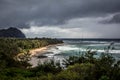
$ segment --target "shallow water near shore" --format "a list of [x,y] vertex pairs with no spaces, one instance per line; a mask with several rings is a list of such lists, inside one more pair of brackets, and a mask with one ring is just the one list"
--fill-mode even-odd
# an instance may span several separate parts
[[[49,47],[43,54],[39,54],[39,52],[34,58],[33,56],[30,62],[30,63],[34,66],[32,67],[37,66],[38,63],[43,63],[48,61],[52,59],[52,60],[62,62],[62,60],[69,57],[70,56],[78,56],[83,53],[87,51],[88,50],[97,51],[95,57],[99,57],[102,52],[105,52],[106,48],[110,45],[111,45],[111,47],[109,51],[109,55],[110,54],[118,60],[120,60],[120,43],[119,39],[118,41],[97,41],[93,40],[95,41],[90,40],[92,41],[76,40],[63,40],[64,42],[64,44],[60,44]],[[111,44],[112,42],[112,46]]]

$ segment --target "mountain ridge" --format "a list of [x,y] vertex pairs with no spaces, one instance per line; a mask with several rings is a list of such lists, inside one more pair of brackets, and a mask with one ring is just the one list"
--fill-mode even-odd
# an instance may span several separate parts
[[0,37],[6,38],[10,37],[11,38],[26,38],[25,34],[20,31],[19,29],[12,27],[11,27],[7,29],[0,29]]

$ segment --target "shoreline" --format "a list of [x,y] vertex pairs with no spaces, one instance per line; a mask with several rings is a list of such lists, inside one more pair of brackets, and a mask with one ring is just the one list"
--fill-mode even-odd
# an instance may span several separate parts
[[29,53],[31,57],[37,55],[37,54],[41,55],[45,53],[50,47],[53,47],[57,45],[61,45],[65,43],[59,43],[57,44],[52,44],[44,47],[32,49],[29,50]]
[[[38,48],[30,49],[29,50],[30,57],[34,57],[35,56],[44,54],[50,47],[53,47],[57,45],[63,45],[65,43],[59,43],[57,44],[52,44],[42,47]],[[16,57],[19,61],[19,57],[24,55],[23,51],[22,53],[18,53],[18,55],[16,55],[15,59]]]

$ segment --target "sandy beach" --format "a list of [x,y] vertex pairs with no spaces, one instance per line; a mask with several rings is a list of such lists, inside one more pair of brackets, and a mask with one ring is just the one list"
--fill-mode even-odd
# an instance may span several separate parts
[[[57,45],[62,45],[63,43],[59,44],[54,44],[43,47],[32,49],[29,50],[30,57],[36,56],[37,55],[41,55],[45,53],[46,51],[52,47],[55,47]],[[19,53],[17,56],[17,58],[22,55],[24,55],[24,53]]]
[[40,54],[38,55],[43,54],[51,47],[55,47],[57,45],[63,45],[61,44],[52,44],[54,45],[49,45],[44,47],[33,49],[32,49],[28,52],[32,55],[30,56],[34,56],[39,53]]
[[48,48],[48,46],[39,48],[33,49],[32,48],[29,52],[31,55],[32,56],[36,55],[37,53],[41,54],[47,50]]

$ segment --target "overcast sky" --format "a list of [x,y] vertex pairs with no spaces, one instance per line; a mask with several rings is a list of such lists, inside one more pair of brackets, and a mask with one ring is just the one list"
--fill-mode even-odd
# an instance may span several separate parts
[[62,38],[120,38],[120,0],[0,0],[0,29],[12,27],[16,27],[20,29],[27,37],[43,37]]

